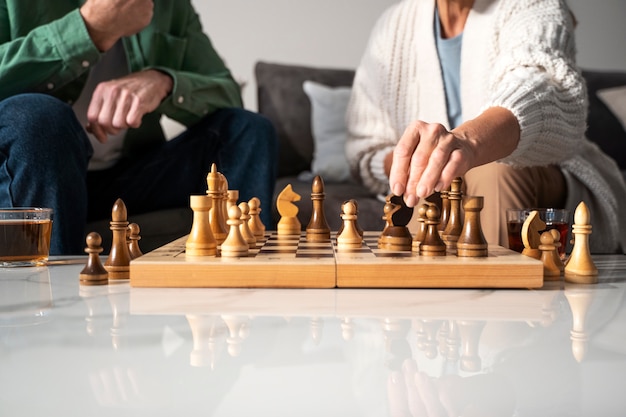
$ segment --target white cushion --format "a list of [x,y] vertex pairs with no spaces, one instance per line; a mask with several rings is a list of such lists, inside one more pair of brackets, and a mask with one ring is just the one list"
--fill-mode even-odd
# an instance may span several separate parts
[[626,86],[622,86],[620,87],[610,88],[597,91],[597,95],[604,103],[621,123],[625,131],[626,129]]
[[331,87],[308,80],[303,83],[303,88],[311,103],[311,116],[312,134],[314,141],[314,152],[311,170],[314,175],[320,175],[325,182],[340,182],[347,181],[350,177],[349,168],[345,153],[345,144],[347,136],[345,117],[351,93],[351,87]]

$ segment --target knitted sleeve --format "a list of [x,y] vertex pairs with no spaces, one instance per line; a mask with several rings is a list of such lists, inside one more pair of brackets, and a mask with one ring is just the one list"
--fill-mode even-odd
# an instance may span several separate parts
[[[379,19],[373,29],[367,46],[355,75],[352,94],[347,114],[348,137],[346,147],[346,154],[353,177],[375,193],[387,193],[389,188],[383,165],[385,155],[392,151],[402,132],[397,132],[390,121],[394,95],[398,85],[398,80],[393,81],[403,69],[399,67],[398,61],[392,58],[402,43],[397,38],[403,35],[397,31],[400,19],[406,19],[410,14],[400,12],[406,1],[389,8]],[[394,91],[390,91],[389,86],[395,86]]]
[[513,1],[502,1],[496,20],[493,53],[491,57],[493,71],[490,82],[490,96],[486,107],[499,106],[511,110],[518,120],[521,128],[521,137],[517,149],[502,161],[513,165],[524,166],[556,164],[566,160],[578,153],[586,128],[587,95],[585,85],[580,71],[575,65],[575,47],[572,16],[562,0],[517,0]]

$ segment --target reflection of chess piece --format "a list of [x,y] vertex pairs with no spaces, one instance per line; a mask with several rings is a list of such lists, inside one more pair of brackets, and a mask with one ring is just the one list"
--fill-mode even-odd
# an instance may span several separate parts
[[445,357],[448,362],[455,363],[459,360],[459,351],[461,343],[461,338],[459,332],[459,328],[456,321],[450,320],[448,323],[449,326],[447,336],[445,341],[446,343],[446,352]]
[[123,345],[126,334],[126,321],[129,315],[130,296],[126,287],[114,285],[108,285],[108,298],[111,306],[113,319],[110,330],[111,334],[112,345],[115,350],[118,350]]
[[351,318],[347,317],[345,317],[341,320],[342,338],[345,341],[353,340],[352,339],[354,335],[354,325]]
[[310,322],[310,327],[311,337],[315,345],[319,345],[322,337],[323,332],[324,322],[322,318],[318,317],[311,317]]
[[104,324],[104,317],[109,314],[110,306],[105,297],[109,291],[107,286],[83,286],[81,285],[79,289],[79,295],[84,301],[87,308],[87,315],[85,316],[86,328],[86,332],[90,337],[95,337],[99,332],[100,327],[105,328],[109,326]]
[[186,317],[192,333],[193,341],[193,349],[190,355],[190,365],[194,367],[209,367],[214,370],[223,345],[221,340],[225,335],[224,323],[218,316],[198,315],[187,314]]
[[587,354],[588,342],[589,338],[586,327],[587,314],[590,306],[593,300],[594,294],[593,290],[584,286],[570,285],[566,285],[564,293],[568,301],[572,314],[573,323],[571,332],[572,348],[573,355],[577,362],[582,362]]
[[237,357],[241,354],[243,340],[247,337],[248,323],[248,318],[242,316],[228,315],[223,315],[221,319],[225,322],[229,332],[229,335],[226,340],[228,348],[227,347],[228,352],[231,357]]
[[412,357],[412,354],[410,346],[408,342],[408,334],[411,328],[411,321],[406,319],[385,318],[382,323],[382,326],[386,351],[388,355],[387,359],[385,361],[388,368],[394,370],[401,370],[402,364],[408,359]]
[[437,335],[438,331],[441,327],[442,321],[440,320],[424,320],[422,324],[422,329],[423,331],[421,343],[422,350],[427,358],[431,359],[435,359],[438,355],[438,344]]
[[482,369],[482,362],[479,353],[479,342],[482,331],[485,325],[485,321],[478,321],[462,320],[457,322],[461,340],[462,348],[460,366],[461,370],[469,372],[480,372]]

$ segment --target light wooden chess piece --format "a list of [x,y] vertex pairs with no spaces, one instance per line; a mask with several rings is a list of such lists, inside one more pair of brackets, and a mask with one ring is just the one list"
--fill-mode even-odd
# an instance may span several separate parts
[[543,270],[544,280],[549,281],[556,281],[560,279],[561,273],[562,271],[559,265],[555,261],[554,255],[556,248],[554,244],[554,237],[550,231],[544,231],[540,236],[540,243],[538,248],[541,252],[541,260],[543,264]]
[[541,232],[545,230],[546,226],[545,222],[541,219],[538,211],[532,210],[528,215],[522,226],[521,237],[524,248],[522,252],[523,255],[531,257],[538,260],[541,260],[541,251],[539,250],[540,238]]
[[406,206],[402,197],[391,195],[386,198],[386,203],[384,207],[384,214],[383,218],[387,223],[378,240],[378,249],[396,251],[411,251],[413,238],[407,226],[413,214],[413,209]]
[[574,223],[572,227],[572,233],[574,236],[574,245],[570,256],[564,269],[565,281],[574,283],[585,284],[594,284],[598,282],[598,271],[591,257],[589,245],[589,236],[592,232],[590,222],[590,214],[587,205],[582,201],[576,208],[574,216]]
[[217,242],[213,234],[209,218],[209,214],[213,200],[207,195],[192,195],[190,198],[190,206],[193,211],[193,220],[191,230],[185,245],[185,250],[186,256],[217,256]]
[[484,328],[486,323],[483,321],[465,320],[457,321],[461,340],[461,349],[460,366],[461,370],[468,372],[480,372],[482,369],[482,360],[478,353],[480,337]]
[[277,226],[277,231],[278,235],[300,235],[301,231],[301,224],[297,217],[299,210],[297,206],[293,203],[301,200],[301,196],[294,191],[293,190],[291,184],[288,184],[280,193],[277,198],[276,207],[281,217]]
[[87,263],[79,275],[80,284],[85,285],[106,285],[108,282],[108,273],[102,264],[99,255],[104,249],[101,247],[102,241],[101,235],[96,232],[92,232],[87,235],[86,240],[87,248],[86,246],[85,251],[88,255]]
[[[356,211],[357,221],[355,222],[355,226],[358,232],[361,236],[364,236],[364,232],[363,230],[358,223],[358,216],[359,212],[358,207],[358,201],[355,199],[349,199],[351,200],[344,201],[344,202],[341,206],[341,211],[343,214],[344,210],[344,205],[349,202],[355,206],[356,207]],[[342,222],[335,236],[339,236],[343,230],[343,222]]]
[[244,257],[248,255],[249,251],[249,245],[243,237],[240,230],[241,218],[241,209],[236,205],[229,208],[228,213],[228,219],[227,223],[230,227],[228,235],[220,247],[222,258]]
[[479,196],[470,196],[465,199],[463,206],[465,215],[464,222],[461,234],[458,239],[456,244],[457,248],[457,256],[462,257],[488,257],[488,244],[483,233],[480,218],[480,213],[484,205],[483,197]]
[[193,344],[193,349],[190,354],[190,365],[194,367],[207,367],[214,369],[221,352],[221,342],[220,338],[224,336],[224,322],[217,316],[213,316],[193,314],[187,314],[186,317],[192,334]]
[[427,231],[423,241],[421,241],[419,255],[430,256],[445,256],[447,247],[441,238],[438,232],[437,227],[439,223],[440,211],[436,205],[430,205],[426,212],[426,221]]
[[250,229],[249,224],[250,217],[249,210],[249,204],[246,202],[241,202],[238,206],[241,211],[241,219],[242,221],[239,227],[243,238],[248,244],[250,249],[256,248],[256,238]]
[[445,230],[442,232],[441,236],[449,251],[453,253],[456,252],[457,242],[463,228],[463,219],[461,207],[462,193],[462,179],[458,177],[453,180],[448,194],[448,198],[450,206],[449,216]]
[[238,205],[237,200],[238,202],[239,196],[239,191],[237,190],[228,190],[227,193],[227,203],[226,210],[228,210],[231,206],[236,205]]
[[353,201],[347,201],[342,206],[343,211],[341,215],[343,222],[342,232],[337,237],[337,249],[357,249],[362,247],[363,237],[359,232],[356,226],[357,216],[357,208]]
[[324,183],[320,175],[318,175],[313,179],[311,197],[312,203],[312,213],[310,221],[306,229],[306,237],[307,241],[319,242],[328,241],[330,240],[330,230],[325,216],[324,203],[325,196],[324,187]]
[[131,260],[141,257],[143,254],[140,248],[139,243],[140,238],[141,240],[140,231],[140,226],[136,223],[130,223],[127,230],[127,241],[129,249]]
[[260,218],[261,208],[261,203],[259,197],[253,197],[248,201],[250,218],[248,222],[249,227],[252,232],[258,240],[263,238],[265,234],[266,227],[262,222]]
[[127,229],[129,224],[127,220],[127,210],[125,204],[121,199],[117,199],[112,210],[112,220],[110,223],[110,228],[113,234],[112,241],[112,246],[104,266],[109,275],[109,280],[130,279],[130,263],[131,259],[126,240]]
[[249,319],[243,316],[229,315],[222,315],[221,317],[228,329],[228,335],[226,340],[228,353],[232,357],[236,357],[240,356],[242,349],[242,344],[247,335],[248,323]]
[[423,241],[427,230],[426,219],[427,221],[426,212],[428,208],[428,203],[423,203],[419,205],[417,212],[418,218],[418,224],[416,232],[413,237],[412,246],[412,251],[419,254],[419,244]]
[[225,228],[225,212],[223,211],[222,198],[222,186],[223,176],[217,171],[216,164],[212,164],[211,170],[207,176],[207,194],[211,200],[211,208],[209,214],[209,220],[212,232],[215,239],[218,244],[222,242],[226,237],[227,233],[227,228]]

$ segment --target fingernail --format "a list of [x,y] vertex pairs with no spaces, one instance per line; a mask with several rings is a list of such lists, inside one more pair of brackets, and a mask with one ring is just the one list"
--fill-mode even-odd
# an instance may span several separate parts
[[395,195],[399,196],[403,194],[403,188],[400,183],[395,183],[393,187],[392,188],[392,193]]
[[442,182],[438,182],[435,186],[435,189],[433,189],[437,192],[440,192],[443,187],[443,183]]
[[416,190],[417,196],[424,198],[429,196],[427,193],[428,191],[426,187],[422,185],[419,185]]
[[405,203],[407,206],[408,207],[413,207],[416,205],[417,201],[416,197],[413,195],[407,195],[405,199]]

